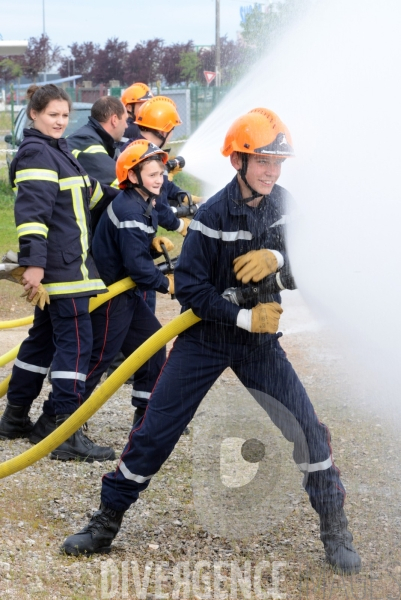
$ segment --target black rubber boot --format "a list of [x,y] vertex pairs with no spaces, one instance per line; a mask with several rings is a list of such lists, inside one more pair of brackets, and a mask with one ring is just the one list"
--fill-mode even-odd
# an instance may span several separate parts
[[320,516],[320,538],[324,545],[327,560],[335,571],[346,575],[360,572],[361,566],[361,560],[356,550],[352,544],[353,538],[352,534],[347,529],[348,522],[343,509],[341,509],[335,513]]
[[29,416],[30,406],[25,406],[11,405],[8,401],[4,412],[0,420],[0,439],[5,439],[28,438],[33,428],[33,424]]
[[29,441],[33,444],[37,444],[44,439],[53,432],[56,428],[56,415],[49,415],[45,413],[42,413],[39,418],[36,422],[31,433],[29,437]]
[[92,516],[89,524],[76,534],[68,537],[59,549],[69,555],[77,556],[81,554],[105,553],[109,553],[111,549],[111,544],[120,529],[123,517],[125,511],[118,512],[108,508],[101,504],[100,510],[95,512]]
[[134,413],[133,422],[133,426],[137,425],[136,424],[142,417],[145,413],[146,409],[145,408],[137,407]]
[[[102,447],[98,446],[87,437],[80,428],[71,436],[50,454],[51,459],[66,461],[73,460],[84,461],[88,462],[112,460],[116,458],[114,450],[109,447]],[[71,415],[56,415],[56,426],[58,427],[68,419]]]

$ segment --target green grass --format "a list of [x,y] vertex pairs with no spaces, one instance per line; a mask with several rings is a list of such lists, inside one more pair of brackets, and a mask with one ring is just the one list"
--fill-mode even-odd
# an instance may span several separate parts
[[198,196],[202,196],[202,189],[201,182],[192,176],[187,174],[183,170],[174,176],[174,183],[181,188],[189,192],[194,195]]
[[2,255],[8,250],[18,250],[18,241],[14,219],[14,195],[8,180],[8,171],[7,167],[0,167],[0,255]]
[[0,130],[10,130],[11,128],[11,113],[9,112],[0,112]]

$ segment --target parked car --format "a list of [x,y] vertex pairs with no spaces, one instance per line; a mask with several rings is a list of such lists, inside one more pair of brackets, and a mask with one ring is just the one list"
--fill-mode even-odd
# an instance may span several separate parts
[[[18,114],[14,123],[15,149],[12,148],[12,134],[9,134],[4,137],[9,152],[6,153],[6,158],[9,168],[16,152],[23,139],[23,129],[29,126],[29,120],[26,113],[26,107],[23,107]],[[71,111],[68,125],[65,131],[64,137],[69,135],[87,123],[88,117],[90,116],[91,112],[92,103],[84,103],[74,102]]]

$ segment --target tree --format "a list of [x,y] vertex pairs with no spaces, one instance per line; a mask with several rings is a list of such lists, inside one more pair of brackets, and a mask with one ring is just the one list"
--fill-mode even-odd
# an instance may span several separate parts
[[52,46],[50,39],[46,34],[42,34],[39,38],[30,37],[28,41],[28,47],[23,58],[22,67],[25,76],[32,77],[35,82],[39,72],[45,72],[58,63],[61,57],[61,48],[56,45]]
[[183,80],[180,64],[181,57],[183,53],[194,52],[194,45],[192,40],[184,44],[182,42],[181,44],[177,43],[169,46],[164,46],[163,53],[159,68],[160,73],[165,80],[167,85],[171,85],[180,84]]
[[181,79],[185,81],[186,85],[188,86],[190,82],[197,81],[199,74],[199,67],[201,66],[201,62],[198,55],[194,50],[189,52],[182,52],[180,57],[179,66],[181,75]]
[[264,52],[274,44],[283,35],[284,29],[303,14],[315,0],[286,0],[283,2],[275,2],[269,5],[265,11],[262,11],[262,5],[256,3],[251,10],[246,14],[244,22],[241,23],[242,30],[241,35],[246,51],[248,61]]
[[22,65],[15,61],[7,57],[0,61],[0,78],[3,79],[6,84],[22,76],[23,72]]
[[107,40],[104,48],[98,50],[94,57],[94,62],[91,74],[91,78],[94,84],[107,83],[111,80],[115,79],[123,83],[125,80],[126,63],[129,55],[128,50],[128,42],[118,40],[118,38],[111,38]]
[[[240,44],[228,39],[225,35],[224,37],[220,38],[221,74],[221,79],[222,85],[232,85],[239,79],[246,67],[244,49]],[[199,80],[204,82],[203,71],[215,71],[215,45],[208,49],[201,50],[199,54],[200,64],[200,69],[198,75]]]
[[132,51],[128,55],[126,63],[124,79],[129,86],[134,82],[142,82],[148,84],[155,82],[161,77],[161,66],[163,58],[164,48],[164,43],[162,39],[158,38],[152,40],[144,41],[136,44]]
[[[92,42],[84,42],[80,44],[76,43],[76,42],[68,46],[71,54],[70,57],[62,56],[61,63],[59,70],[59,72],[62,77],[66,77],[73,74],[73,73],[82,75],[82,78],[88,80],[92,79],[92,73],[100,47],[99,45]],[[73,61],[73,69],[71,61]]]

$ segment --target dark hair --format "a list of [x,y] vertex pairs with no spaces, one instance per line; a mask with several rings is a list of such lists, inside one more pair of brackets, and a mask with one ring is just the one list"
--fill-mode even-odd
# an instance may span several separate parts
[[122,118],[125,112],[125,108],[121,100],[115,97],[111,96],[103,96],[96,101],[93,105],[91,111],[91,116],[100,123],[104,123],[108,121],[112,115],[116,115],[120,119]]
[[35,110],[39,113],[44,111],[49,103],[53,100],[65,100],[68,104],[69,110],[71,110],[72,104],[71,98],[68,95],[63,89],[53,84],[48,84],[40,86],[33,84],[27,90],[26,94],[28,102],[27,111],[28,118],[31,118],[31,110]]
[[162,163],[163,165],[163,162],[160,154],[154,154],[156,155],[152,155],[149,157],[140,162],[135,168],[136,170],[137,168],[140,174],[146,164],[152,161],[156,161]]

